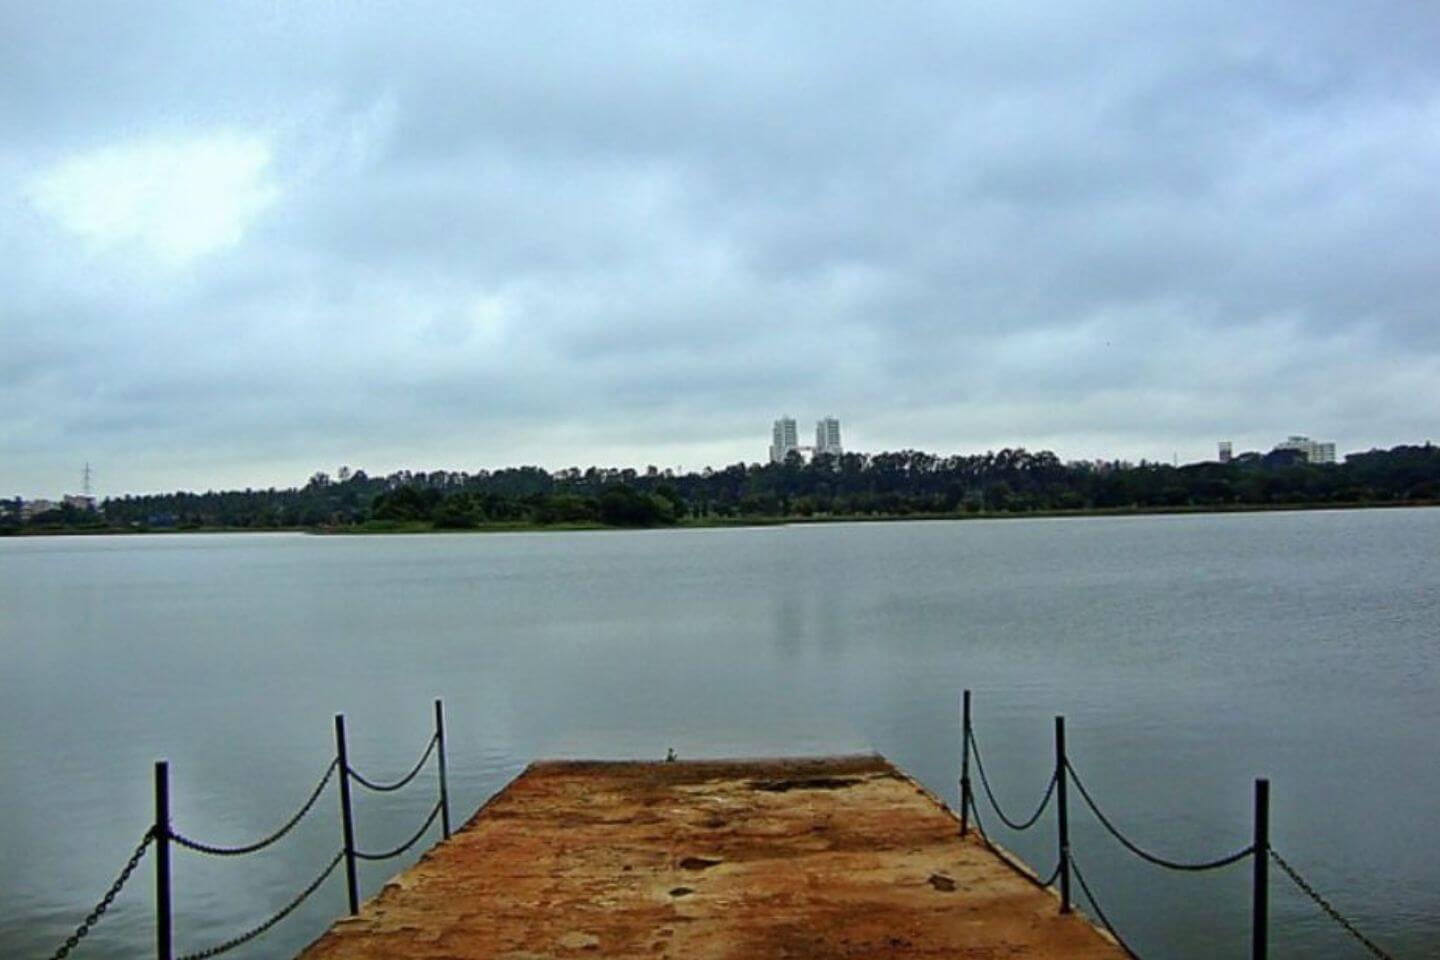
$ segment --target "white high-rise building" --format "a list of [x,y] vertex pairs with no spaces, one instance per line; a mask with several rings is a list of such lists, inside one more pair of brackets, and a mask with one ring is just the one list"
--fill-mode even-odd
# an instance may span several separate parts
[[1317,442],[1304,435],[1292,435],[1285,441],[1276,445],[1275,450],[1293,450],[1303,453],[1311,464],[1336,464],[1336,447],[1334,442]]
[[843,453],[841,441],[839,420],[833,417],[825,417],[816,422],[816,437],[814,449],[815,455],[828,454],[838,457]]
[[1218,444],[1218,459],[1220,463],[1230,463],[1233,458],[1233,443],[1230,441],[1220,441]]
[[774,463],[783,463],[791,452],[799,452],[798,432],[795,420],[788,416],[783,416],[774,422],[772,432],[772,443],[770,447],[770,460]]

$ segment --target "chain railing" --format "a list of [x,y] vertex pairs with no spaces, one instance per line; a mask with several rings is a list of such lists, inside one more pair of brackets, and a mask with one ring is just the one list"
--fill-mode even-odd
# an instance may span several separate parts
[[968,734],[970,748],[980,775],[982,786],[994,811],[1006,826],[1018,832],[1023,832],[1034,826],[1045,811],[1054,795],[1059,775],[1052,772],[1038,805],[1032,815],[1023,821],[1017,821],[1006,815],[992,790],[978,745],[971,730]]
[[[1070,875],[1075,875],[1092,915],[1132,960],[1140,958],[1106,915],[1074,857],[1069,838],[1068,786],[1073,783],[1086,807],[1101,827],[1127,851],[1145,862],[1172,871],[1195,873],[1219,870],[1250,860],[1252,868],[1251,956],[1256,960],[1266,960],[1269,941],[1269,893],[1268,864],[1273,860],[1302,893],[1309,897],[1325,914],[1379,960],[1394,959],[1367,937],[1276,852],[1269,840],[1269,780],[1255,780],[1254,839],[1244,848],[1209,859],[1186,861],[1156,854],[1126,835],[1102,809],[1066,755],[1064,717],[1055,717],[1055,766],[1034,813],[1024,820],[1009,817],[999,804],[985,768],[972,722],[971,692],[966,690],[963,697],[960,802],[961,835],[969,835],[972,821],[979,841],[1005,864],[1033,884],[1048,888],[1059,882],[1060,913],[1071,913]],[[1049,806],[1055,806],[1058,841],[1058,864],[1049,878],[1044,881],[1000,847],[984,829],[970,774],[972,758],[979,774],[982,790],[991,808],[1008,828],[1020,833],[1034,827]]]
[[115,880],[101,899],[75,930],[51,956],[51,960],[63,960],[87,937],[89,933],[99,922],[130,878],[156,836],[153,829],[148,829]]
[[[312,811],[337,772],[344,844],[310,883],[268,919],[245,932],[206,949],[183,955],[177,960],[198,960],[218,956],[253,940],[280,923],[323,886],[340,864],[345,863],[350,914],[359,913],[358,861],[384,861],[403,855],[421,840],[439,817],[444,839],[450,835],[443,706],[435,700],[435,730],[414,766],[403,777],[388,783],[364,777],[349,764],[343,715],[335,717],[336,755],[299,809],[272,833],[247,844],[221,845],[195,840],[171,827],[167,762],[155,763],[155,819],[102,899],[50,957],[63,960],[77,948],[102,919],[153,844],[156,855],[156,939],[158,960],[173,960],[170,845],[200,854],[227,858],[243,856],[269,848],[290,833]],[[1034,812],[1024,820],[1008,816],[998,802],[982,758],[971,717],[971,691],[964,692],[960,811],[962,836],[969,834],[972,817],[978,838],[997,858],[1034,885],[1047,889],[1059,883],[1061,913],[1071,912],[1070,877],[1073,872],[1092,914],[1132,960],[1139,957],[1104,912],[1072,852],[1069,840],[1068,787],[1072,781],[1092,816],[1124,849],[1146,862],[1176,872],[1209,872],[1252,860],[1252,959],[1265,960],[1268,954],[1269,898],[1268,866],[1271,861],[1334,922],[1379,960],[1393,959],[1344,916],[1271,846],[1269,839],[1269,781],[1255,780],[1254,841],[1244,848],[1209,860],[1183,861],[1155,854],[1126,835],[1102,809],[1066,756],[1064,717],[1055,717],[1056,762]],[[399,790],[415,780],[433,755],[437,757],[438,799],[416,832],[400,845],[378,854],[359,850],[355,841],[351,783],[379,793]],[[1042,879],[993,841],[983,824],[969,772],[972,755],[988,802],[1001,821],[1019,833],[1036,826],[1047,809],[1056,809],[1058,863],[1048,878]]]
[[1384,960],[1393,960],[1392,956],[1377,945],[1358,929],[1355,924],[1344,916],[1306,880],[1272,847],[1269,851],[1270,856],[1299,890],[1315,903],[1326,915],[1366,949],[1374,957]]
[[1131,960],[1140,960],[1139,956],[1115,928],[1102,909],[1093,894],[1078,863],[1072,857],[1070,865],[1091,910],[1103,927]]
[[348,773],[357,783],[375,792],[392,792],[404,788],[419,775],[439,741],[438,733],[431,736],[418,760],[411,770],[398,780],[388,783],[375,782],[364,777],[357,771],[351,768]]
[[1058,877],[1061,867],[1058,863],[1048,878],[1041,878],[1022,863],[1013,857],[1004,849],[993,842],[983,826],[979,813],[978,807],[975,807],[972,800],[970,812],[974,817],[974,825],[976,834],[987,849],[1004,864],[1026,881],[1042,889],[1050,888]]
[[367,861],[376,862],[392,859],[403,854],[416,844],[429,829],[441,811],[442,807],[441,803],[437,802],[419,828],[410,838],[394,848],[381,853],[369,853],[358,850],[354,851],[355,857]]
[[180,846],[202,854],[221,857],[243,856],[265,849],[277,842],[295,828],[313,808],[325,789],[338,766],[338,761],[332,759],[317,785],[296,813],[273,833],[257,841],[237,846],[222,846],[209,844],[191,839],[172,828],[170,832],[170,839]]
[[287,917],[321,887],[340,863],[343,857],[343,851],[339,851],[331,859],[328,864],[316,878],[278,911],[266,920],[247,931],[212,947],[181,956],[178,960],[200,960],[221,955],[255,939]]
[[1253,843],[1233,853],[1205,861],[1180,861],[1160,856],[1144,849],[1121,832],[1098,806],[1073,767],[1067,760],[1066,769],[1085,803],[1100,824],[1123,846],[1133,854],[1150,863],[1170,870],[1186,872],[1205,872],[1223,868],[1239,862],[1252,855],[1256,849]]
[[[416,845],[439,817],[444,839],[450,835],[443,706],[438,698],[434,704],[434,731],[414,766],[401,779],[388,783],[374,781],[359,774],[348,762],[343,716],[335,716],[336,754],[298,810],[269,835],[248,843],[225,845],[196,840],[176,830],[171,823],[168,762],[155,763],[155,820],[101,901],[53,954],[50,960],[62,960],[73,952],[105,914],[152,844],[155,848],[156,874],[155,918],[156,953],[159,960],[199,960],[219,956],[252,941],[283,921],[319,890],[342,863],[346,865],[348,906],[352,915],[359,911],[359,889],[356,860],[378,861],[398,857]],[[275,913],[247,931],[208,948],[175,957],[173,946],[171,846],[202,855],[226,858],[239,857],[265,850],[291,833],[315,807],[339,772],[340,808],[344,845],[312,880]],[[356,850],[353,810],[350,791],[351,781],[378,792],[394,792],[414,782],[433,756],[437,759],[438,798],[419,830],[398,847],[377,855]]]

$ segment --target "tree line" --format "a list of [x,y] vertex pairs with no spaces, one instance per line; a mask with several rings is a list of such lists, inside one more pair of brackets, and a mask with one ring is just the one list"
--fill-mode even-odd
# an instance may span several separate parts
[[1052,452],[1009,449],[975,455],[940,456],[913,450],[872,454],[819,455],[807,462],[795,453],[783,463],[745,464],[682,474],[660,469],[572,468],[552,472],[532,466],[476,471],[398,471],[381,477],[343,467],[335,476],[316,472],[303,487],[176,493],[108,498],[95,513],[64,506],[21,522],[20,501],[0,501],[0,533],[35,530],[268,529],[321,528],[396,529],[458,529],[540,525],[633,527],[834,517],[952,516],[1099,510],[1218,509],[1440,501],[1440,449],[1428,444],[1350,454],[1342,464],[1311,464],[1299,452],[1243,453],[1228,463],[1204,462],[1185,465],[1062,463]]

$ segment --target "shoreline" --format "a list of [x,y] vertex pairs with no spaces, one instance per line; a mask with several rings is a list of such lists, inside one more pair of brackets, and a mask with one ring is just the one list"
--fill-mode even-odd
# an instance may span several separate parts
[[370,521],[352,526],[334,527],[218,527],[214,526],[131,529],[107,527],[0,531],[0,537],[139,536],[158,534],[245,534],[290,533],[344,536],[367,535],[531,533],[562,532],[718,529],[860,523],[1042,519],[1078,519],[1139,516],[1174,516],[1400,509],[1438,507],[1440,500],[1405,500],[1340,503],[1242,504],[1195,506],[1089,508],[1066,510],[947,512],[921,512],[902,514],[844,514],[808,516],[723,518],[711,517],[647,526],[613,526],[594,522],[543,524],[531,522],[511,522],[462,527],[438,527],[430,521],[403,522]]

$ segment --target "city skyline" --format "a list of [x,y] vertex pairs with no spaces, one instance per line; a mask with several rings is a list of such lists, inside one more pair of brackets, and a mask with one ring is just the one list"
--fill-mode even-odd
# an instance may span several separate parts
[[[738,463],[782,462],[790,449],[802,453],[826,452],[841,455],[846,449],[839,441],[840,419],[828,415],[816,421],[816,444],[798,444],[798,422],[786,414],[772,423],[771,442],[764,458],[743,458],[722,463],[686,464],[663,464],[652,460],[630,464],[571,463],[559,465],[509,463],[462,467],[451,464],[404,465],[387,468],[371,468],[360,462],[335,466],[312,466],[303,476],[335,470],[342,475],[357,468],[379,477],[403,470],[491,470],[533,465],[552,472],[595,466],[610,469],[659,470],[676,474],[699,473],[707,469],[719,469]],[[1229,463],[1240,454],[1292,451],[1302,453],[1311,463],[1332,464],[1343,462],[1345,455],[1383,448],[1365,448],[1338,452],[1334,441],[1315,441],[1306,435],[1292,434],[1269,445],[1237,446],[1232,440],[1217,441],[1210,455],[1181,460],[1176,453],[1171,459],[1183,465],[1207,462]],[[0,493],[0,500],[17,497],[28,503],[68,503],[79,506],[86,499],[92,506],[110,496],[157,494],[186,489],[220,490],[242,488],[219,485],[198,488],[160,487],[150,490],[118,490],[96,493],[91,490],[92,465],[87,461],[80,470],[81,482],[74,493],[65,485],[38,493]],[[1171,462],[1162,457],[1100,457],[1080,458],[1060,456],[1061,463],[1164,464]],[[1013,444],[968,451],[925,451],[941,456],[979,454],[1009,448],[1039,452],[1044,448],[1028,448]],[[885,447],[850,451],[866,455],[920,448],[907,447]],[[304,482],[300,476],[253,489],[294,487]],[[834,443],[821,442],[822,431],[834,438]],[[780,446],[789,447],[777,456]]]

